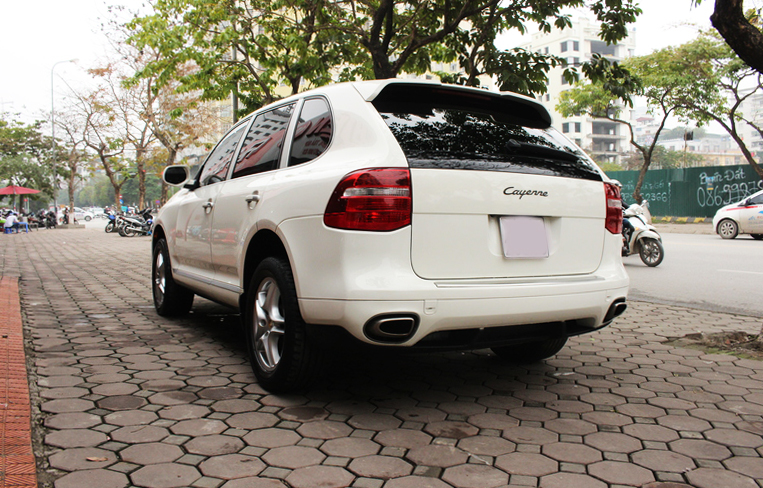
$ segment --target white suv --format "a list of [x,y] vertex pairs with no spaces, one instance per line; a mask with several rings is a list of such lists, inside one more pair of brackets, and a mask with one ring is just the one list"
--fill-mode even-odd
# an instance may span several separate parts
[[252,367],[261,385],[274,392],[305,386],[329,344],[365,343],[385,347],[409,347],[427,349],[488,348],[507,360],[526,362],[551,357],[563,347],[568,337],[603,328],[624,311],[629,279],[620,260],[622,215],[619,191],[580,149],[551,127],[549,114],[539,103],[522,96],[434,83],[389,80],[331,85],[287,98],[260,110],[237,123],[209,154],[195,177],[186,166],[171,166],[163,172],[166,183],[184,186],[159,212],[153,234],[153,290],[156,309],[163,317],[189,312],[195,294],[240,309]]

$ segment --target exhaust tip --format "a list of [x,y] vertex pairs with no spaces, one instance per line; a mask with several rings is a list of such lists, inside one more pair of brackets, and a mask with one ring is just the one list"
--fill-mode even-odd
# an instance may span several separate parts
[[364,327],[364,334],[370,339],[376,342],[391,344],[403,343],[413,336],[418,326],[418,316],[414,314],[388,314],[374,317],[367,322]]
[[608,311],[605,317],[604,322],[609,323],[617,317],[623,314],[626,310],[627,306],[625,298],[619,298],[613,302]]

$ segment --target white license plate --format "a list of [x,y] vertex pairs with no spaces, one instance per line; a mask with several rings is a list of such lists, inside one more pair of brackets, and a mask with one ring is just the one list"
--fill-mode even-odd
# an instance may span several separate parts
[[548,258],[549,254],[546,229],[543,217],[517,216],[502,216],[499,220],[504,255],[506,258],[519,259],[533,259]]

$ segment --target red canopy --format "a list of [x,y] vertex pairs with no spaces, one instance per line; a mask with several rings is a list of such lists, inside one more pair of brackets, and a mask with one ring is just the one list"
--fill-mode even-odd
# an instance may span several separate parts
[[0,195],[10,195],[31,194],[35,194],[40,192],[40,191],[20,186],[11,185],[4,188],[0,189]]

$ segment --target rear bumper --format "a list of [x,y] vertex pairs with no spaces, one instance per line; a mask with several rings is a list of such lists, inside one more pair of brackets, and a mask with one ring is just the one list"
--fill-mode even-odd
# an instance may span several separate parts
[[[300,299],[300,306],[306,322],[313,324],[336,325],[344,329],[357,339],[371,344],[428,347],[444,346],[463,347],[483,347],[536,340],[547,337],[577,335],[594,331],[608,324],[623,311],[627,289],[627,281],[625,286],[604,290],[564,294],[540,294],[533,296],[494,298],[460,298],[395,301],[361,300],[324,300]],[[413,318],[410,331],[404,330],[404,320],[386,336],[373,333],[377,319],[393,319],[398,317]]]
[[[318,326],[338,326],[360,341],[372,344],[406,346],[423,346],[435,334],[453,331],[492,329],[533,325],[532,330],[549,331],[547,335],[572,335],[596,330],[612,320],[608,315],[613,304],[626,299],[629,281],[620,256],[622,241],[620,235],[606,235],[601,260],[594,272],[551,276],[473,279],[426,279],[416,274],[411,265],[411,227],[388,233],[366,233],[327,231],[318,219],[306,218],[299,221],[288,221],[278,228],[288,246],[302,316],[306,323]],[[288,239],[289,235],[310,237],[310,239]],[[529,336],[515,329],[520,339]]]

